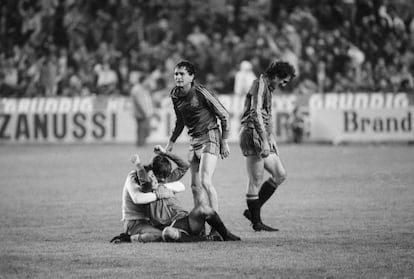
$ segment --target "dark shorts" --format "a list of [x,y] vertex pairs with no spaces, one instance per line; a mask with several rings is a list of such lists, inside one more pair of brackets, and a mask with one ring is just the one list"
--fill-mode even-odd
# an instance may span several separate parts
[[[255,128],[247,127],[243,126],[240,131],[239,138],[240,147],[244,156],[260,156],[262,152],[262,149],[263,143],[257,132]],[[278,154],[275,148],[271,148],[270,153],[274,153]]]
[[161,230],[157,228],[154,227],[149,221],[150,220],[129,220],[124,222],[124,232],[131,235],[138,234],[148,233],[161,234]]
[[172,227],[176,228],[182,232],[187,233],[185,234],[190,235],[191,229],[190,230],[189,219],[189,215],[182,217],[174,221],[171,225]]
[[202,153],[208,153],[213,154],[218,156],[220,153],[220,137],[221,139],[220,131],[217,127],[208,131],[208,133],[202,135],[197,137],[190,137],[190,145],[188,159],[191,162],[195,155],[196,159],[200,159]]

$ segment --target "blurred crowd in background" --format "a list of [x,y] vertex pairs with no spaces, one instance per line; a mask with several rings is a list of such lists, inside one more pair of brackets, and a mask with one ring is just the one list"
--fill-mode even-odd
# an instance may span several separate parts
[[235,75],[242,69],[257,75],[273,60],[280,59],[291,62],[297,70],[298,76],[291,86],[285,89],[287,93],[306,94],[330,92],[414,92],[414,2],[409,0],[284,0],[192,0],[2,0],[0,5],[0,97],[117,95],[129,96],[134,86],[148,90],[156,100],[160,101],[174,85],[172,75],[175,64],[183,58],[192,61],[197,67],[197,79],[220,94],[234,94]]

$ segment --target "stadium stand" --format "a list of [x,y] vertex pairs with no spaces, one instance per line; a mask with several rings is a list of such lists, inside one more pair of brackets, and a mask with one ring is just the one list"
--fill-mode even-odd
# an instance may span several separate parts
[[5,0],[0,3],[0,67],[2,87],[1,97],[115,95],[129,95],[132,77],[145,75],[153,93],[165,94],[165,89],[172,86],[172,70],[176,62],[183,57],[197,64],[200,79],[219,93],[232,93],[235,74],[241,61],[247,60],[252,63],[254,72],[259,73],[272,59],[281,59],[293,62],[300,76],[286,91],[301,94],[311,94],[315,92],[414,92],[414,5],[412,1],[335,0],[235,1],[173,1],[81,0]]

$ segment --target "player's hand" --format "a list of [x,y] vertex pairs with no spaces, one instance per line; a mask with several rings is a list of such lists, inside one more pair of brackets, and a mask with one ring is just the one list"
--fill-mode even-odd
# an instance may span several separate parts
[[156,145],[154,148],[154,153],[155,153],[159,155],[165,154],[166,153],[166,149],[164,148],[160,145]]
[[125,233],[121,233],[120,235],[113,237],[110,241],[110,243],[118,244],[121,243],[127,243],[131,242],[131,238],[130,235],[129,235]]
[[261,157],[264,158],[268,157],[270,153],[270,148],[269,143],[266,139],[266,141],[264,141],[262,148]]
[[140,158],[138,154],[134,154],[133,156],[132,154],[130,161],[131,159],[131,161],[135,166],[141,163]]
[[170,141],[171,142],[168,142],[167,146],[165,148],[166,151],[170,152],[174,149],[173,148],[174,143]]
[[169,189],[162,185],[161,185],[154,191],[155,195],[156,193],[157,199],[165,199],[169,198],[174,197],[174,192],[170,189]]
[[228,157],[230,153],[230,150],[227,140],[222,140],[221,144],[220,145],[220,150],[221,158],[223,159]]
[[269,145],[270,149],[277,149],[277,146],[276,141],[273,135],[271,137],[270,135],[269,141]]

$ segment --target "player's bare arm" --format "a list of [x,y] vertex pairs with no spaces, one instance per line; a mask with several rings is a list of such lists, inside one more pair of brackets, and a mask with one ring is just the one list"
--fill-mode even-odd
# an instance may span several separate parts
[[221,139],[220,150],[221,158],[223,159],[228,157],[230,153],[230,150],[227,139]]
[[168,151],[160,145],[156,145],[154,148],[154,153],[165,156],[172,161],[178,166],[174,169],[171,174],[167,181],[167,182],[171,182],[176,181],[182,178],[190,167],[190,164],[177,155],[169,151]]
[[253,101],[255,105],[254,107],[256,111],[258,126],[258,133],[263,143],[263,147],[261,155],[264,158],[270,155],[270,147],[263,120],[262,113],[263,100],[263,96],[265,89],[265,83],[263,75],[261,75],[259,79],[259,84],[257,92],[258,93],[253,95]]

